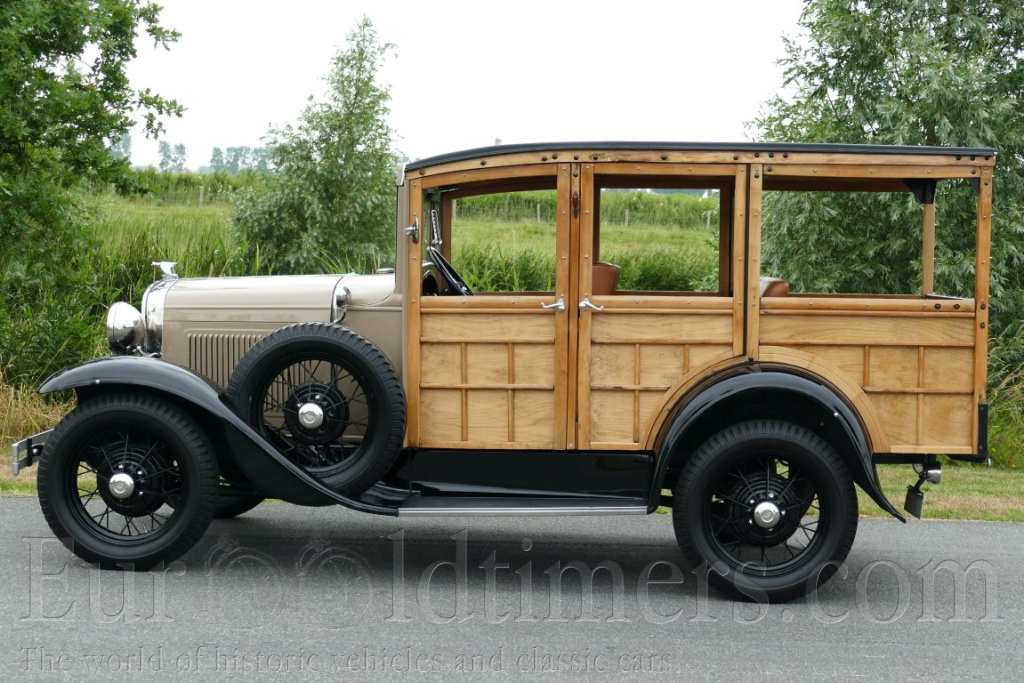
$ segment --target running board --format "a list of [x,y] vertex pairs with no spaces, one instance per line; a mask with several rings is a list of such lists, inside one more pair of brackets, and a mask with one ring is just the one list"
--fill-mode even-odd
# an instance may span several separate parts
[[639,498],[612,499],[604,498],[491,497],[425,496],[412,496],[399,507],[399,516],[559,516],[648,514],[647,501]]

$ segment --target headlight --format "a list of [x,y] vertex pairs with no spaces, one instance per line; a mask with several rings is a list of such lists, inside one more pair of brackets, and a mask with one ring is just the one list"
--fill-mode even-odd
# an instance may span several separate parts
[[167,292],[174,281],[165,279],[153,283],[145,292],[142,298],[142,310],[145,332],[144,351],[153,354],[161,352],[162,344],[162,334],[164,310],[164,302]]
[[125,302],[117,302],[109,307],[107,318],[107,338],[110,349],[117,354],[128,354],[142,343],[146,335],[142,314],[131,305]]

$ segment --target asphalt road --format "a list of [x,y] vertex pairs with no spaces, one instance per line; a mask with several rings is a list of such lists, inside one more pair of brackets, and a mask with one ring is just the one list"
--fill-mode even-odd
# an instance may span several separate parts
[[0,498],[0,611],[3,680],[381,680],[563,680],[724,681],[921,680],[1020,681],[1024,673],[1024,524],[862,520],[844,578],[837,576],[814,597],[783,605],[742,604],[708,593],[695,576],[677,571],[679,557],[668,516],[524,519],[520,518],[436,520],[380,518],[336,508],[310,509],[281,504],[265,504],[235,520],[215,522],[198,547],[167,567],[145,573],[101,572],[75,558],[52,537],[33,498]]

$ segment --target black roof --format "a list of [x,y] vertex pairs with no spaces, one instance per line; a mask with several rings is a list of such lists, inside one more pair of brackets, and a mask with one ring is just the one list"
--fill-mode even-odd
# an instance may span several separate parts
[[576,150],[682,151],[830,153],[857,154],[954,155],[994,157],[997,150],[990,148],[945,147],[812,143],[742,142],[734,143],[712,142],[641,142],[608,141],[604,142],[558,142],[513,144],[484,147],[453,152],[409,162],[406,167],[409,171],[441,164],[504,154]]

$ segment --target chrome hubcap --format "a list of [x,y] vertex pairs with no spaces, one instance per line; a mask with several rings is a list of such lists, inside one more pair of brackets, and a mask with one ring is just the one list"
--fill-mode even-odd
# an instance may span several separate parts
[[776,526],[780,517],[780,510],[773,502],[764,501],[757,505],[754,510],[753,517],[755,523],[760,527],[764,529],[770,529]]
[[317,429],[323,424],[324,418],[324,413],[322,408],[316,403],[307,403],[299,407],[298,413],[299,419],[304,427],[311,429]]
[[135,489],[135,482],[131,476],[123,472],[119,472],[110,477],[109,484],[109,490],[111,495],[118,499],[125,499],[131,496]]

